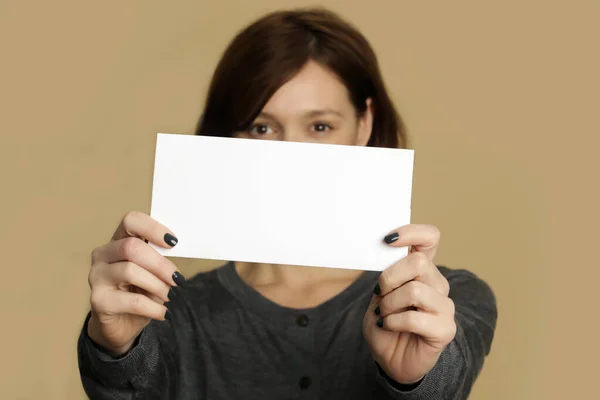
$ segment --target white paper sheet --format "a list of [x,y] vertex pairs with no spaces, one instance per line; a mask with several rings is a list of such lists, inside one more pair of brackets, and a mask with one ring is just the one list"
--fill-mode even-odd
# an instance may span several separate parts
[[157,137],[151,216],[171,229],[180,241],[172,250],[155,247],[162,255],[220,260],[331,267],[366,270],[382,270],[407,255],[407,248],[393,248],[383,243],[383,237],[392,230],[410,222],[411,196],[414,152],[410,150],[270,141],[266,140],[221,138],[159,133]]

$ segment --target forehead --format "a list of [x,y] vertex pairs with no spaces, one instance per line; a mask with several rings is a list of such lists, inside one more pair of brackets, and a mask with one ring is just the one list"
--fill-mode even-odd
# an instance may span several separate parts
[[264,112],[276,114],[291,114],[306,110],[316,110],[329,108],[337,110],[341,112],[352,112],[353,108],[350,102],[348,92],[345,86],[340,80],[335,73],[313,61],[309,61],[294,77],[278,89],[265,105],[263,109]]

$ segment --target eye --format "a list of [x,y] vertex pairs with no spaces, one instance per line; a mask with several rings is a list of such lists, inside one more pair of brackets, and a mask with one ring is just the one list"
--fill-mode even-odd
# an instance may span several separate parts
[[269,125],[265,124],[253,124],[248,130],[250,134],[261,136],[268,134],[272,134],[273,130]]
[[326,132],[332,130],[332,128],[329,124],[323,123],[315,123],[314,125],[313,123],[312,129],[316,132]]

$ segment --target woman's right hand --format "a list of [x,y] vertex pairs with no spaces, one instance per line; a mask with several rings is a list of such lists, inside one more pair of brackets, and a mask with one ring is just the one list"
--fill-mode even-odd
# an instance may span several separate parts
[[92,264],[88,279],[91,289],[91,317],[88,323],[88,336],[112,356],[121,356],[131,349],[137,337],[152,319],[161,320],[169,319],[169,311],[164,305],[174,294],[172,287],[185,282],[184,278],[173,263],[150,247],[147,242],[166,248],[170,248],[177,244],[177,239],[172,232],[146,214],[134,211],[125,215],[109,243],[92,251]]

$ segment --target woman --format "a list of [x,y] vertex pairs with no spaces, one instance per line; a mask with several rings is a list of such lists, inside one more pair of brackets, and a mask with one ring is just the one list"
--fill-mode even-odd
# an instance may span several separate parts
[[[391,246],[410,246],[409,255],[380,273],[322,268],[232,262],[186,281],[173,263],[153,250],[147,242],[168,248],[177,244],[175,233],[143,213],[131,212],[124,217],[110,242],[94,250],[89,278],[92,305],[78,344],[80,370],[84,387],[90,398],[233,399],[327,398],[331,399],[466,399],[490,349],[496,322],[495,297],[488,286],[471,273],[434,265],[440,234],[432,225],[403,225],[382,239]],[[269,14],[240,32],[227,49],[214,74],[196,134],[365,146],[406,147],[405,130],[386,92],[373,51],[363,36],[333,13],[321,10],[298,10]],[[242,192],[239,207],[244,207]]]

